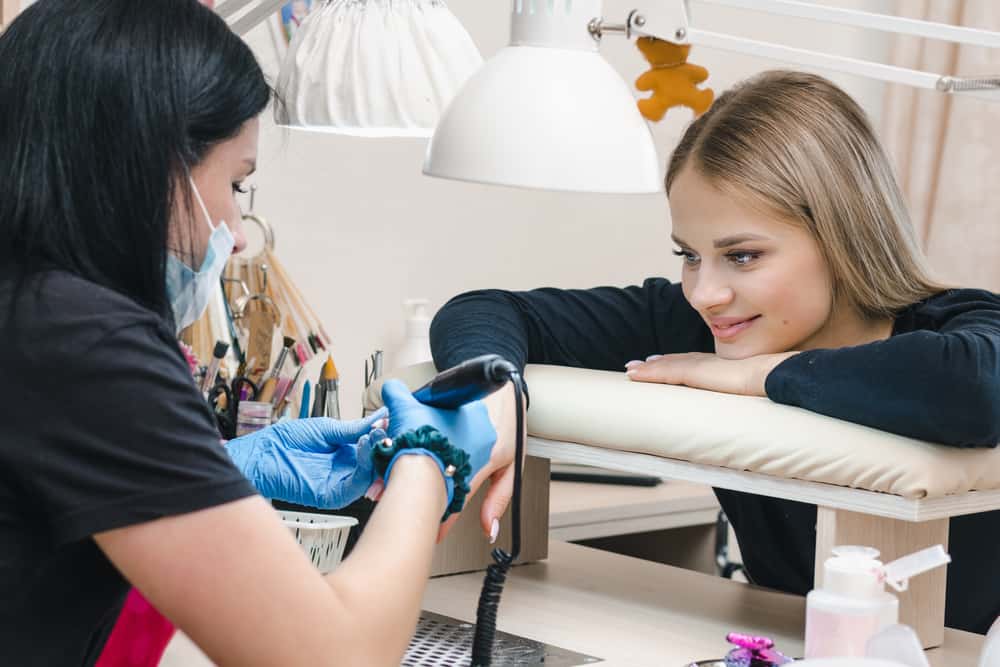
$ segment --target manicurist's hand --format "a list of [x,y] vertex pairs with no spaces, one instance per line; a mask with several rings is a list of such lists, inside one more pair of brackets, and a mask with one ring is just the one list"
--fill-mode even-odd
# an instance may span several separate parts
[[[509,385],[486,399],[468,404],[456,410],[435,408],[419,403],[405,384],[391,379],[384,384],[382,392],[384,404],[389,408],[390,436],[395,438],[402,433],[428,424],[439,430],[451,443],[469,453],[473,476],[469,485],[471,498],[488,478],[493,481],[484,503],[481,518],[484,535],[495,536],[494,520],[499,521],[509,504],[513,485],[513,461],[515,453],[512,389]],[[440,527],[439,540],[445,536],[458,517],[454,514]]]
[[654,355],[645,361],[632,361],[626,364],[626,375],[633,381],[680,385],[720,392],[754,396],[766,396],[765,383],[767,376],[776,366],[789,357],[794,356],[796,352],[759,355],[738,360],[726,359],[710,353],[688,353],[661,355]]
[[327,418],[288,420],[228,442],[226,448],[234,463],[265,497],[323,509],[339,509],[359,499],[374,481],[374,475],[369,434],[374,426],[382,424],[388,412],[383,409],[362,420],[343,421]]

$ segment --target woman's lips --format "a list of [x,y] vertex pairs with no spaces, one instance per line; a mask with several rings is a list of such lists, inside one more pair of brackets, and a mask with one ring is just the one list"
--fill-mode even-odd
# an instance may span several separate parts
[[710,322],[710,328],[715,338],[727,341],[734,338],[751,327],[760,316],[758,315],[742,320],[721,320]]

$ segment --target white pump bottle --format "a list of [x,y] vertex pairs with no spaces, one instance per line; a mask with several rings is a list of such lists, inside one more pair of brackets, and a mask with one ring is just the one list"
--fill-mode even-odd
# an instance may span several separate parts
[[404,367],[432,360],[430,344],[430,330],[431,318],[428,312],[428,301],[424,299],[408,299],[402,303],[407,313],[405,324],[405,337],[401,346],[389,359],[391,370],[398,370]]
[[886,582],[897,591],[906,591],[909,578],[951,562],[948,554],[938,545],[885,564],[878,560],[879,552],[875,548],[856,546],[841,546],[833,548],[833,556],[825,561],[823,585],[807,595],[805,658],[864,657],[869,640],[883,629],[898,622],[899,603],[896,596],[885,591]]

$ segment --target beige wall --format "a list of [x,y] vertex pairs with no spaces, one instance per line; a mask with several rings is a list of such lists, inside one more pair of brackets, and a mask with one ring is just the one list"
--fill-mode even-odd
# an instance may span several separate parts
[[[342,406],[345,417],[358,415],[363,359],[376,347],[392,351],[403,338],[403,298],[426,297],[435,309],[459,291],[485,287],[528,288],[536,286],[585,287],[601,284],[626,285],[653,275],[678,276],[678,265],[670,253],[668,211],[663,196],[610,196],[559,194],[473,185],[426,178],[420,172],[425,142],[417,140],[371,140],[287,131],[276,128],[267,119],[262,130],[256,211],[269,218],[275,227],[278,252],[333,337],[335,360],[342,373]],[[770,18],[736,10],[701,8],[693,20],[701,27],[872,58],[885,58],[889,42],[879,35],[835,26],[814,26],[806,21]],[[509,2],[505,0],[451,0],[449,4],[487,58],[507,43]],[[755,72],[776,66],[771,62],[695,48],[691,61],[707,66],[712,74],[709,84],[719,90]],[[602,51],[627,79],[634,80],[642,71],[643,60],[624,39],[608,38]],[[664,162],[690,116],[688,111],[671,111],[667,120],[654,129]],[[875,115],[881,107],[882,85],[849,77],[835,77]],[[272,79],[278,70],[269,30],[259,27],[248,38]],[[828,1],[824,3],[886,12],[888,1]],[[620,19],[635,3],[607,0],[606,16]]]

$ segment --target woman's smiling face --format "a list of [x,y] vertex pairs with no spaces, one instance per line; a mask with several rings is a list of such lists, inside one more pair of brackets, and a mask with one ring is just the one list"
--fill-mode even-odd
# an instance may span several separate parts
[[671,187],[669,198],[673,229],[672,237],[683,260],[682,284],[684,295],[710,328],[715,339],[716,353],[723,358],[741,359],[757,355],[822,347],[833,332],[829,330],[834,314],[833,279],[819,246],[807,229],[766,213],[731,195],[718,190],[689,164],[678,174]]

